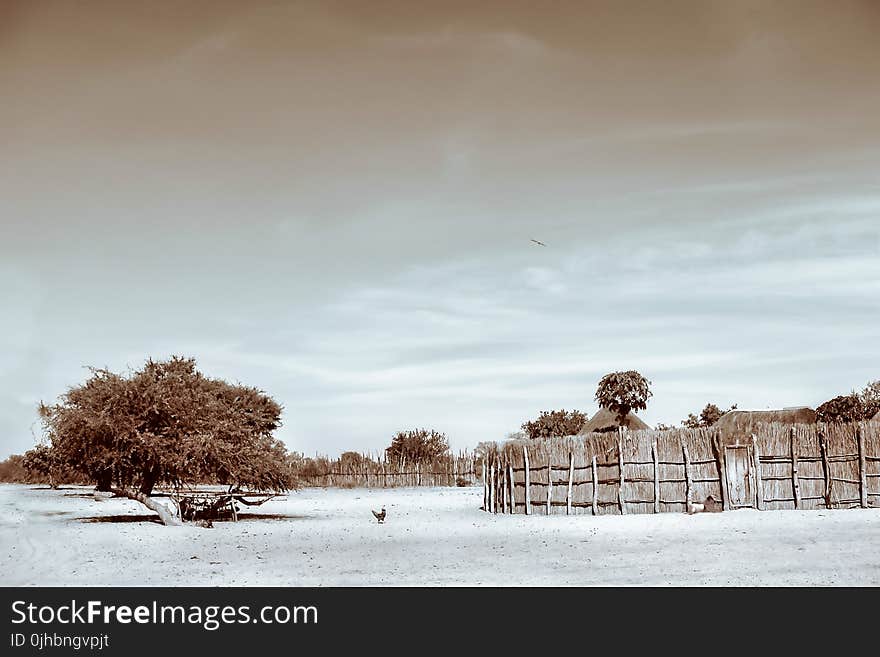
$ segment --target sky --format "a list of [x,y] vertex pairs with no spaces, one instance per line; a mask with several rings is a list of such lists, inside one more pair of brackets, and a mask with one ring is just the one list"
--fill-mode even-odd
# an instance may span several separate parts
[[203,373],[262,388],[285,407],[279,439],[305,455],[382,450],[397,430],[426,426],[445,432],[454,450],[504,438],[545,409],[578,409],[593,415],[596,383],[607,372],[635,368],[652,381],[653,396],[642,419],[674,425],[709,402],[748,408],[814,406],[880,377],[880,4],[872,0],[692,2],[250,2],[202,0],[168,3],[88,0],[80,3],[0,0],[0,458],[27,450],[41,434],[35,406],[86,380],[89,365],[121,371],[175,354],[195,357]]

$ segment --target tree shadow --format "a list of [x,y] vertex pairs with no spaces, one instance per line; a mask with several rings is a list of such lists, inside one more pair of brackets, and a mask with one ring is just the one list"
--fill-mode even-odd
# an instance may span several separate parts
[[[93,493],[66,493],[62,496],[67,497],[72,497],[90,499],[96,499],[95,494]],[[126,499],[111,495],[106,497],[100,498],[101,500],[108,499]]]
[[60,486],[53,488],[49,484],[38,485],[28,486],[28,490],[45,490],[47,491],[52,490],[56,491],[73,490],[83,490],[75,486]]
[[146,522],[159,524],[163,524],[156,514],[121,514],[119,515],[93,516],[80,518],[78,521],[88,523],[137,523]]
[[[80,522],[89,523],[139,523],[146,522],[159,524],[163,524],[156,514],[126,514],[124,515],[116,515],[94,516],[78,518]],[[312,516],[300,515],[274,514],[248,513],[240,513],[238,516],[238,522],[265,520],[281,521],[294,520],[307,520]],[[212,519],[212,523],[222,523],[233,522],[229,517]],[[184,523],[194,525],[197,523]]]
[[[303,515],[260,513],[238,513],[238,522],[250,520],[274,520],[278,521],[291,520],[306,520],[311,518],[311,516]],[[230,518],[224,518],[218,521],[221,522],[231,522]]]

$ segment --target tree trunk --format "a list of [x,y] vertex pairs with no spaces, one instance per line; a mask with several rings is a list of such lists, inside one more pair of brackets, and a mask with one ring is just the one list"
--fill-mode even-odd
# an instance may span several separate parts
[[163,524],[167,526],[179,526],[183,524],[179,517],[173,514],[169,508],[153,499],[144,493],[126,488],[118,489],[118,488],[111,489],[114,494],[128,498],[137,501],[158,514]]
[[154,487],[157,480],[157,473],[151,469],[145,471],[143,474],[142,481],[139,492],[146,496],[150,495]]
[[108,469],[100,472],[97,477],[96,490],[100,492],[111,492],[112,484],[112,469]]

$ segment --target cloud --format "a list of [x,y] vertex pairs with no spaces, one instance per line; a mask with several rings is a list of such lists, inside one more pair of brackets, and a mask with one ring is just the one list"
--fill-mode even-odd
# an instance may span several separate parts
[[522,6],[488,6],[270,5],[229,3],[181,14],[170,9],[83,9],[76,23],[66,10],[19,9],[0,46],[0,81],[18,93],[0,108],[0,125],[13,126],[0,159],[0,213],[5,219],[0,272],[0,450],[23,451],[35,414],[22,401],[53,398],[86,376],[82,366],[137,367],[149,356],[194,355],[207,373],[262,387],[285,405],[284,439],[296,450],[329,452],[384,447],[390,430],[412,424],[446,428],[456,448],[502,436],[542,410],[564,407],[591,411],[595,384],[607,370],[642,369],[656,387],[646,420],[678,421],[710,400],[722,405],[815,404],[876,375],[880,280],[878,121],[876,11],[856,2],[833,8],[815,4],[666,3],[661,8],[610,6],[601,12],[575,5],[550,12]]

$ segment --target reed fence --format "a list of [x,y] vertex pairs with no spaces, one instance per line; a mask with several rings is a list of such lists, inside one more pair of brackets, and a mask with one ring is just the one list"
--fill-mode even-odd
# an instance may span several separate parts
[[307,467],[295,469],[294,473],[300,483],[306,486],[323,487],[372,487],[381,488],[423,486],[464,486],[479,484],[477,460],[475,456],[466,452],[456,455],[437,459],[427,462],[385,461],[367,457],[356,463],[344,463],[338,460],[317,459],[311,460]]
[[753,434],[734,440],[710,429],[679,429],[668,431],[627,431],[535,441],[513,441],[495,447],[481,464],[483,484],[483,509],[493,513],[610,514],[684,512],[689,502],[701,502],[710,496],[722,503],[724,510],[749,507],[762,510],[870,507],[880,507],[880,421],[846,425],[760,425]]

